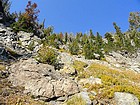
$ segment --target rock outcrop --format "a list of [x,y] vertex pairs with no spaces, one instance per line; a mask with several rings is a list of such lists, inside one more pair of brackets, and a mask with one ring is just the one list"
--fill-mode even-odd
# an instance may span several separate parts
[[115,103],[115,105],[139,105],[139,101],[137,97],[131,94],[127,93],[116,92],[114,95]]
[[28,33],[21,31],[18,33],[12,32],[14,31],[10,28],[5,26],[6,25],[0,24],[0,59],[4,61],[6,61],[10,59],[16,58],[20,56],[23,56],[30,57],[31,55],[36,53],[40,47],[40,45],[38,43],[39,39],[40,40],[37,36],[32,34],[33,33]]
[[76,83],[72,80],[66,77],[64,77],[60,74],[54,70],[54,67],[46,64],[42,64],[35,61],[35,60],[31,58],[27,60],[21,60],[18,62],[12,65],[11,64],[10,70],[11,76],[10,74],[9,78],[14,85],[17,86],[21,86],[25,87],[25,93],[30,93],[37,98],[44,100],[48,100],[53,98],[57,98],[59,97],[72,95],[80,91],[79,90],[77,83]]
[[139,58],[140,60],[140,56],[139,52],[137,52],[137,56],[135,57],[131,57],[131,58],[126,55],[120,53],[114,52],[110,53],[108,54],[110,55],[106,55],[106,60],[112,65],[118,68],[124,68],[132,70],[137,72],[140,73],[140,63]]
[[0,24],[0,59],[3,60],[7,60],[11,57],[14,57],[18,55],[26,54],[28,53],[27,49],[20,45],[19,42],[19,38],[16,33],[12,32],[12,29],[3,25],[4,24]]

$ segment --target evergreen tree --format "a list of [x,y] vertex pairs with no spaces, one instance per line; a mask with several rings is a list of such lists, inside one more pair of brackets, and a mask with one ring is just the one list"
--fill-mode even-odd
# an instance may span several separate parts
[[101,49],[103,46],[103,40],[101,35],[97,32],[96,41],[95,39],[96,45],[97,46],[99,46],[97,47]]
[[70,45],[69,43],[69,50],[72,55],[78,55],[80,49],[79,44],[77,41],[78,40],[74,40]]
[[125,39],[123,38],[125,38],[123,34],[120,29],[120,26],[119,28],[115,22],[113,24],[116,31],[116,35],[117,33],[115,40],[116,38],[116,43],[118,48],[123,48],[125,45]]
[[78,42],[79,44],[81,42],[82,34],[83,33],[77,33],[76,35],[76,39]]
[[68,33],[65,33],[64,43],[67,44],[68,40]]
[[94,40],[95,40],[95,37],[91,29],[90,28],[90,33],[89,34],[91,39]]
[[87,35],[85,33],[82,37],[81,41],[81,45],[84,46],[84,45],[88,39]]
[[15,14],[11,13],[13,14],[10,14],[10,10],[11,2],[8,0],[0,0],[0,15],[4,17],[3,18],[0,22],[5,24],[5,22],[9,22],[11,25],[14,21],[15,23],[15,18],[16,18]]
[[105,38],[107,39],[107,42],[104,47],[104,51],[107,53],[114,50],[115,49],[114,46],[115,48],[114,44],[114,40],[113,36],[109,33],[108,32],[105,34]]
[[86,41],[83,48],[84,55],[86,59],[95,59],[94,51],[95,53],[95,51],[93,43],[88,41],[87,39]]

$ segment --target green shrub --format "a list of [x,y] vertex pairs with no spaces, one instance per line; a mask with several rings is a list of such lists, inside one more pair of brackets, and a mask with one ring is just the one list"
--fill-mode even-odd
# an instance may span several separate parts
[[56,52],[55,53],[55,49],[54,51],[53,49],[48,47],[48,46],[43,45],[38,52],[37,60],[42,63],[46,63],[51,65],[55,65],[57,61],[57,56],[58,56]]

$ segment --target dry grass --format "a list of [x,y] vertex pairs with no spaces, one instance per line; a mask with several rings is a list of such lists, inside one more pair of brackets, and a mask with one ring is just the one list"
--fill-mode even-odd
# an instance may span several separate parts
[[36,101],[33,99],[32,99],[30,95],[27,95],[23,93],[24,89],[23,87],[16,86],[12,86],[12,83],[6,78],[4,79],[0,79],[0,105],[46,105],[45,103],[40,101]]

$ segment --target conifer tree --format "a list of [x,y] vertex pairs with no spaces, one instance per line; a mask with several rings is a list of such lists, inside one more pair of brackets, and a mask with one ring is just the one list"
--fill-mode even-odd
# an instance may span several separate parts
[[66,31],[64,39],[64,43],[67,44],[68,40],[68,33]]
[[116,37],[116,43],[118,47],[119,48],[123,48],[125,45],[125,39],[123,38],[125,38],[123,34],[120,29],[120,26],[119,28],[115,22],[113,24],[116,31],[117,36]]
[[105,35],[105,37],[107,40],[107,42],[104,47],[104,51],[107,53],[115,49],[114,46],[115,48],[114,43],[114,39],[112,35],[113,34],[111,34],[107,32]]
[[93,43],[88,41],[89,40],[86,40],[83,48],[84,55],[86,59],[95,59],[95,54],[94,56],[95,50],[95,48]]
[[94,40],[95,40],[95,37],[91,29],[90,28],[90,33],[89,34],[91,39]]
[[97,46],[99,47],[97,48],[102,48],[103,46],[103,42],[102,37],[97,31],[96,41],[95,39],[96,45]]
[[78,54],[80,49],[79,44],[77,41],[78,40],[74,40],[73,42],[69,44],[69,50],[72,55],[77,55]]

